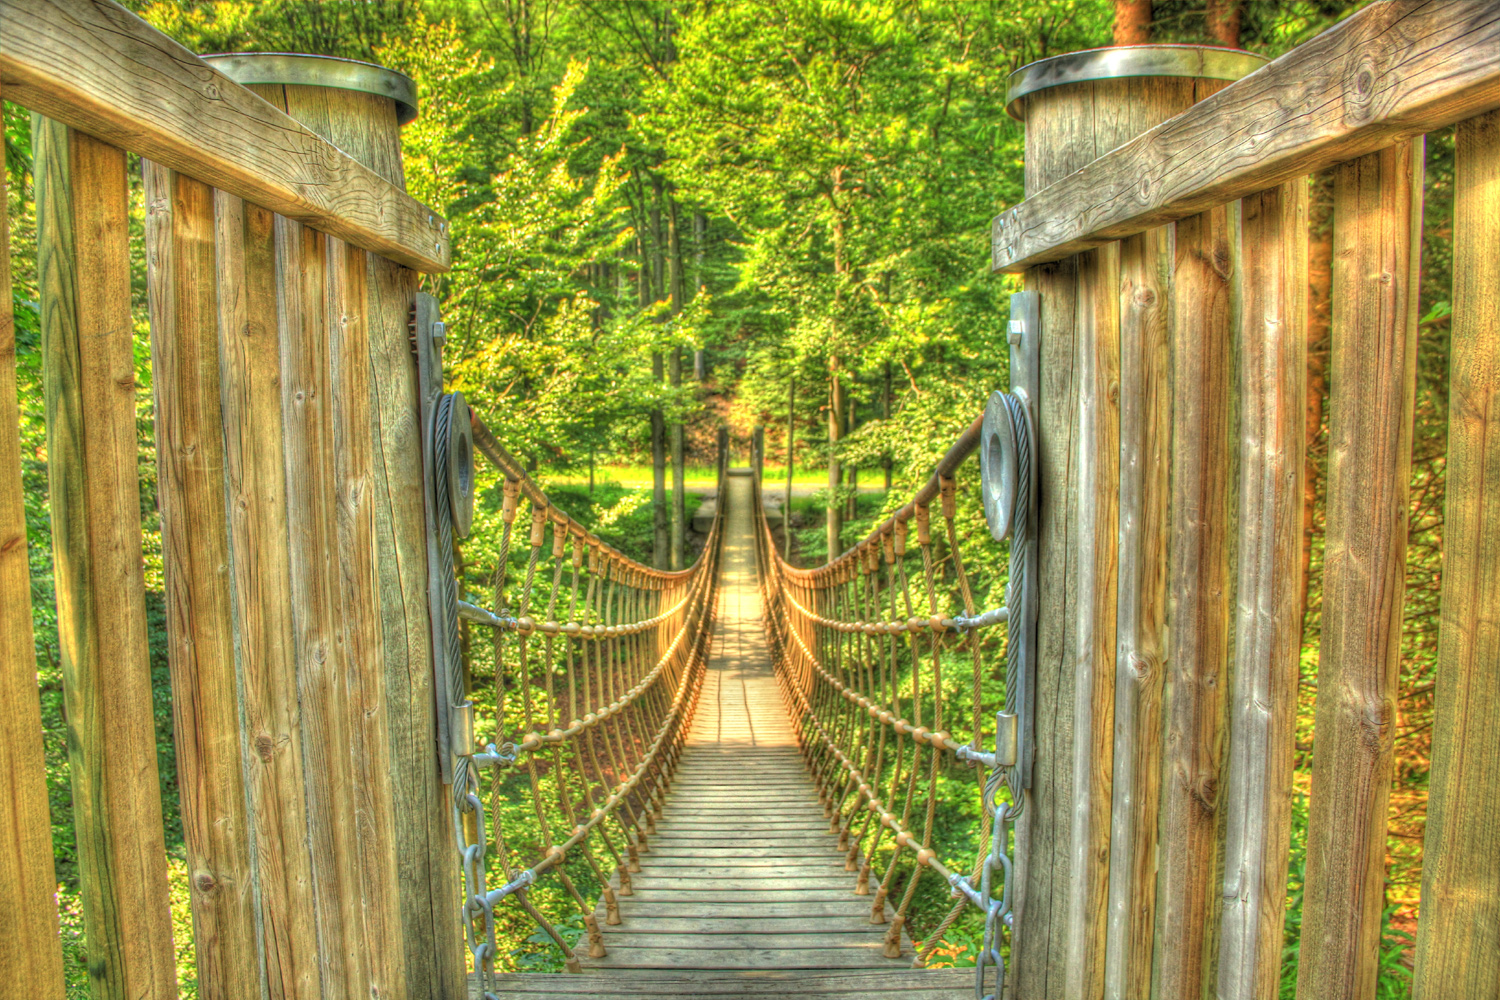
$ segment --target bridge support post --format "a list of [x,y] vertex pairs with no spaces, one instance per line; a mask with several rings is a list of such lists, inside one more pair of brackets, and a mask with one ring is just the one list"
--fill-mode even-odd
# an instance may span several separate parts
[[[1175,247],[1165,228],[1030,270],[1024,287],[1041,295],[1041,352],[1038,412],[1040,611],[1034,704],[1036,744],[1028,801],[1018,827],[1012,990],[1021,999],[1145,996],[1151,989],[1157,812],[1163,769],[1163,668],[1168,637],[1167,544],[1168,490],[1210,488],[1182,477],[1227,477],[1230,441],[1219,415],[1228,413],[1228,238],[1224,208],[1177,227]],[[1025,122],[1025,186],[1028,197],[1256,68],[1263,60],[1247,53],[1190,46],[1136,46],[1058,56],[1020,69],[1011,77],[1011,113]],[[1207,411],[1198,427],[1174,423],[1169,365],[1198,341],[1217,341],[1198,361]],[[1190,682],[1225,665],[1229,589],[1222,587],[1200,614],[1216,624],[1198,636],[1194,663],[1172,665]],[[1189,719],[1223,711],[1223,704],[1201,705],[1181,687],[1171,708]],[[1189,736],[1178,763],[1191,769],[1216,756]],[[1177,910],[1172,932],[1206,923],[1209,913]],[[1198,464],[1166,475],[1169,445]],[[1223,290],[1193,289],[1194,275]],[[996,238],[1004,235],[1005,215],[996,219]],[[1226,518],[1222,502],[1208,516]]]
[[[467,994],[451,805],[436,755],[418,386],[408,326],[417,284],[415,272],[218,191],[206,207],[184,200],[189,186],[166,170],[147,169],[147,198],[168,257],[153,252],[153,337],[162,347],[179,343],[198,315],[184,312],[188,291],[203,295],[210,333],[217,326],[218,405],[198,408],[211,425],[192,430],[222,436],[222,488],[216,493],[194,479],[162,479],[163,535],[185,541],[166,553],[170,589],[195,631],[222,618],[235,662],[253,885],[209,886],[194,915],[216,904],[208,892],[254,900],[259,969],[270,995],[311,999],[331,992],[426,1000]],[[404,186],[398,128],[416,114],[415,86],[400,74],[364,63],[300,55],[252,54],[208,57],[208,61],[385,178]],[[207,572],[184,529],[195,516],[211,529],[213,496],[227,502],[226,609],[199,599],[189,577]],[[171,393],[204,381],[173,378],[171,355],[158,356],[159,435],[164,469],[174,434]],[[183,286],[187,225],[208,226],[209,270],[193,290]],[[213,967],[218,941],[198,940],[200,986],[206,997],[256,991],[242,980],[217,987],[202,972]],[[185,796],[184,821],[192,860],[195,823],[213,839],[217,815],[190,816]],[[173,643],[174,686],[192,670],[192,643]]]

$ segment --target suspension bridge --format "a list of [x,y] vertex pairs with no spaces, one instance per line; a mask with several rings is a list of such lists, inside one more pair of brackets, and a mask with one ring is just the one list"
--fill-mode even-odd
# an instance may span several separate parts
[[[1500,999],[1500,753],[1490,723],[1500,702],[1499,488],[1500,2],[1372,4],[1276,59],[1198,46],[1129,46],[1053,56],[1011,74],[1007,109],[1025,125],[1025,198],[993,219],[991,268],[1024,276],[1005,319],[1008,374],[919,488],[824,566],[789,564],[764,515],[759,452],[740,470],[721,446],[713,523],[696,564],[669,572],[619,553],[558,507],[505,448],[504,404],[444,391],[445,324],[420,279],[452,269],[449,223],[405,192],[399,128],[419,115],[415,83],[378,65],[282,53],[198,57],[110,0],[0,0],[0,97],[33,113],[38,305],[55,606],[89,991],[96,1000],[171,1000],[180,992],[158,767],[141,506],[129,169],[140,158],[167,642],[196,994],[206,1000],[493,1000],[554,995],[960,997],[1024,1000],[1273,1000],[1293,974],[1302,1000],[1372,1000],[1383,975],[1387,820],[1401,656],[1427,133],[1453,128],[1450,354],[1441,601],[1420,910],[1410,957],[1413,996]],[[0,886],[0,999],[63,1000],[65,985],[41,709],[9,284],[0,291]],[[1304,563],[1303,508],[1307,459],[1309,172],[1334,173],[1324,560]],[[1306,813],[1294,805],[1308,580],[1323,594]],[[460,593],[454,547],[497,515],[498,570],[486,593]],[[967,968],[933,968],[946,936],[965,939]],[[544,951],[563,973],[508,971]],[[1285,965],[1290,898],[1296,906],[1296,969]],[[1,214],[0,285],[13,268]],[[978,565],[1005,585],[974,593]],[[519,957],[502,943],[535,931]]]

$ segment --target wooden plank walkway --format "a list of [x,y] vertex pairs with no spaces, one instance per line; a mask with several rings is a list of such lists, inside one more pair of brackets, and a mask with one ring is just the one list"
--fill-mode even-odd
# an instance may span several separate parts
[[621,925],[605,928],[606,958],[583,960],[586,969],[786,969],[906,968],[912,960],[909,944],[904,959],[887,959],[880,953],[886,925],[869,923],[871,896],[858,896],[806,769],[774,679],[764,628],[753,537],[751,477],[738,475],[727,478],[727,520],[721,566],[718,630],[688,744],[656,832],[633,880],[634,895],[619,897]]
[[502,975],[500,996],[521,998],[565,995],[714,996],[831,995],[850,999],[896,995],[913,1000],[945,1000],[973,994],[973,970],[911,970],[912,944],[904,938],[901,959],[884,958],[882,946],[887,924],[870,924],[871,896],[858,896],[803,762],[774,679],[764,631],[751,524],[751,478],[729,477],[717,636],[688,743],[662,817],[633,879],[634,895],[619,897],[621,925],[606,927],[602,905],[597,914],[609,955],[590,960],[580,948],[584,976]]

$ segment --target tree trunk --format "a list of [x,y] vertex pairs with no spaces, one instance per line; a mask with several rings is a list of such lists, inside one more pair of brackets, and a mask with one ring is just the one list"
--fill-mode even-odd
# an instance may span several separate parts
[[[684,567],[686,522],[685,506],[685,455],[684,426],[679,417],[670,424],[673,489],[670,549],[672,570],[680,569]],[[668,219],[668,262],[669,272],[668,289],[673,320],[680,315],[685,295],[682,250],[679,235],[679,214],[677,201],[669,193],[667,197]],[[683,349],[676,345],[672,351],[670,365],[671,385],[675,388],[682,386],[683,364]]]
[[783,511],[783,528],[784,556],[789,559],[791,546],[791,529],[792,491],[794,475],[796,378],[793,374],[789,380],[789,385],[786,447],[786,481]]
[[[846,501],[845,512],[845,521],[851,521],[857,518],[858,474],[858,464],[851,463],[848,468],[848,480],[850,492]],[[847,420],[845,436],[853,433],[857,427],[857,403],[852,398],[847,401],[845,409]]]
[[1240,48],[1242,0],[1207,0],[1205,13],[1207,32],[1217,45],[1232,48]]
[[[659,569],[667,569],[669,564],[669,523],[666,493],[666,431],[663,412],[659,406],[651,411],[651,434],[653,473],[653,565]],[[659,384],[663,378],[663,358],[659,352],[653,355],[653,376]]]
[[1152,8],[1151,0],[1114,0],[1114,19],[1113,40],[1115,45],[1137,45],[1150,43]]
[[[889,436],[889,422],[891,418],[892,394],[892,367],[888,360],[884,367],[884,375],[882,419],[887,425],[886,432]],[[892,489],[892,457],[888,448],[883,458],[884,487],[887,492]]]
[[839,554],[843,517],[839,494],[842,483],[841,466],[836,454],[836,447],[842,436],[843,420],[843,401],[836,357],[830,361],[831,372],[828,417],[828,486],[829,494],[826,506],[826,522],[828,559],[832,559]]
[[[707,222],[705,213],[695,211],[693,218],[695,297],[703,292],[706,286],[704,267]],[[706,365],[703,347],[699,347],[694,349],[694,379],[702,383],[706,377]]]

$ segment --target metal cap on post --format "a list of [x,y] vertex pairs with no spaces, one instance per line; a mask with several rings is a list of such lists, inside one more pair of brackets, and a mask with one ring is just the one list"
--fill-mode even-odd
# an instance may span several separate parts
[[[1029,195],[1266,64],[1266,57],[1241,50],[1199,45],[1160,44],[1103,48],[1056,55],[1022,66],[1009,76],[1006,108],[1011,117],[1026,124],[1026,191]],[[1109,112],[1092,120],[1090,130],[1078,130],[1079,112],[1088,106]]]
[[251,89],[383,177],[404,187],[400,148],[400,128],[418,117],[417,85],[408,75],[376,64],[335,57],[285,52],[246,52],[203,55],[202,59],[235,82]]

